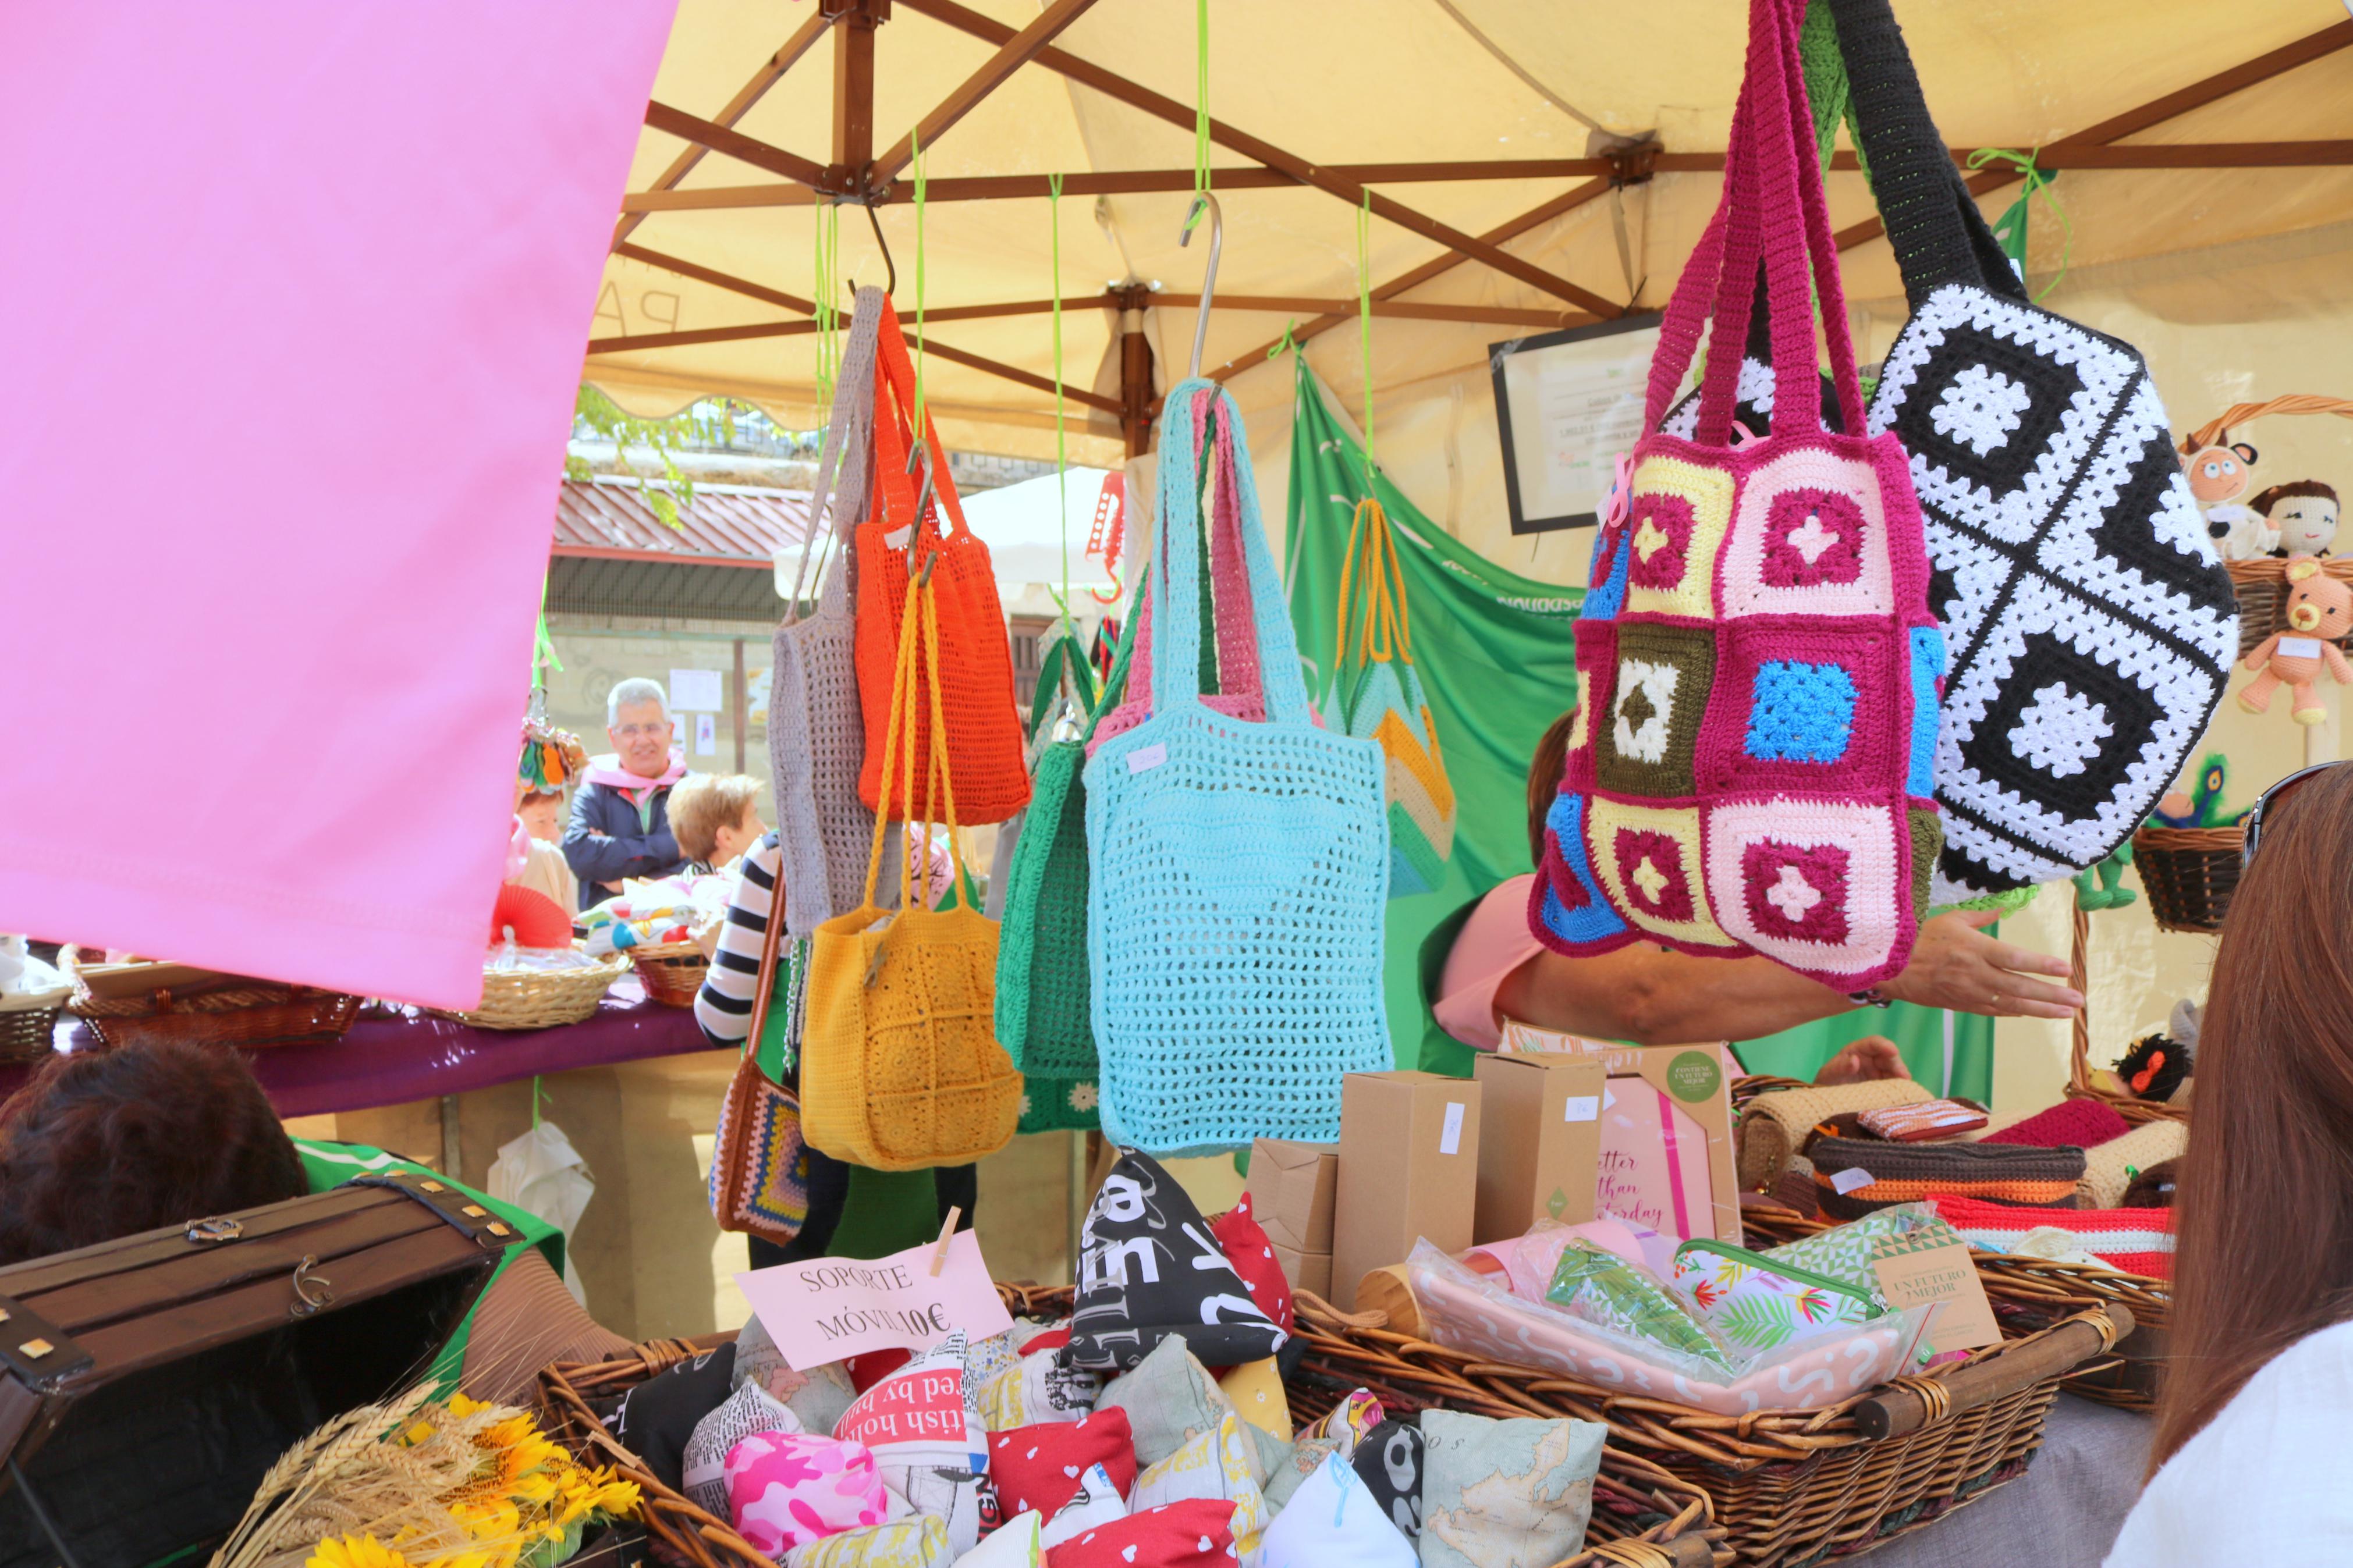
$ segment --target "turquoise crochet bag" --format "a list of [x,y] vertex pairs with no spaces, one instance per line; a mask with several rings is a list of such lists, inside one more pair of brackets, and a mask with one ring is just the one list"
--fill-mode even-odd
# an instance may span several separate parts
[[[1377,743],[1321,730],[1313,721],[1278,572],[1264,536],[1251,468],[1223,442],[1202,496],[1198,457],[1219,424],[1239,436],[1241,419],[1229,394],[1196,377],[1165,400],[1158,470],[1161,519],[1153,580],[1167,614],[1155,617],[1149,718],[1098,745],[1085,768],[1091,1005],[1101,1063],[1101,1116],[1106,1135],[1159,1156],[1245,1148],[1258,1136],[1331,1142],[1338,1136],[1342,1075],[1392,1066],[1381,988],[1384,918],[1390,867],[1383,754]],[[1198,696],[1204,513],[1231,507],[1241,533],[1266,718],[1261,723],[1217,711]]]

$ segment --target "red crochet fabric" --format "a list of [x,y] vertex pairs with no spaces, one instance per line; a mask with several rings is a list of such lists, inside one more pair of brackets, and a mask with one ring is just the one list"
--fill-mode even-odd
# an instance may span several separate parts
[[2007,1252],[2029,1230],[2048,1226],[2067,1231],[2083,1249],[2121,1271],[2169,1280],[2175,1247],[2171,1210],[2163,1208],[2069,1210],[2020,1207],[2001,1203],[1964,1198],[1938,1197],[1929,1200],[1936,1214],[1976,1247]]
[[1980,1142],[2046,1147],[2072,1146],[2087,1149],[2126,1134],[2130,1126],[2115,1108],[2094,1100],[2069,1099],[2007,1129],[1980,1139]]

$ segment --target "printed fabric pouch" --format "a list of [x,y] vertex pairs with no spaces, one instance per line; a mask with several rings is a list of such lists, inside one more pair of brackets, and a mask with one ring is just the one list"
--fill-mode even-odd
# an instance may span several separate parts
[[[862,906],[823,923],[811,939],[807,1016],[801,1079],[805,1137],[812,1147],[850,1163],[890,1172],[965,1163],[995,1152],[1011,1142],[1018,1115],[1022,1079],[991,1029],[998,928],[973,905],[960,855],[956,796],[941,713],[939,623],[927,565],[908,597],[891,700],[895,719],[884,734],[881,760],[886,772],[900,764],[899,792],[907,814],[923,822],[944,806],[954,879],[950,906],[933,910],[915,896],[908,857],[901,855],[900,909],[886,912],[874,900],[885,843],[885,814],[875,816]],[[914,805],[918,742],[929,741],[920,815]],[[919,695],[929,700],[932,723],[920,732],[913,722]],[[918,692],[918,656],[931,679]]]
[[1251,1464],[1252,1447],[1237,1415],[1227,1414],[1215,1428],[1198,1435],[1138,1475],[1127,1499],[1132,1511],[1141,1511],[1192,1499],[1222,1500],[1233,1505],[1229,1525],[1240,1555],[1246,1557],[1255,1552],[1270,1514]]
[[1956,1100],[1940,1099],[1919,1104],[1868,1110],[1857,1114],[1857,1124],[1868,1134],[1888,1141],[1908,1142],[1943,1140],[1988,1125],[1988,1113]]
[[[1097,1129],[1100,1068],[1092,1015],[1087,928],[1089,874],[1083,768],[1087,745],[1118,692],[1124,689],[1141,618],[1133,616],[1103,688],[1098,693],[1074,641],[1065,637],[1053,645],[1062,658],[1041,675],[1039,698],[1059,668],[1075,665],[1088,698],[1082,731],[1073,738],[1048,737],[1033,772],[1031,799],[1008,868],[995,1000],[995,1033],[1026,1079],[1018,1131]],[[1139,603],[1149,591],[1148,574],[1136,588]]]
[[[808,505],[809,528],[785,619],[774,634],[768,731],[787,931],[800,937],[847,908],[856,889],[873,815],[858,795],[866,739],[858,688],[847,520],[863,514],[871,465],[874,364],[884,296],[879,288],[858,290],[833,406]],[[816,610],[804,617],[801,595],[814,566]]]
[[1945,1196],[1986,1198],[2024,1205],[2073,1209],[2085,1166],[2084,1151],[2071,1147],[2048,1148],[1977,1143],[1903,1144],[1877,1139],[1815,1138],[1809,1150],[1822,1214],[1837,1219],[1854,1219],[1888,1205]]
[[828,1535],[793,1550],[785,1560],[785,1568],[949,1568],[955,1556],[947,1522],[935,1515],[920,1515]]
[[860,1445],[805,1433],[774,1431],[745,1436],[727,1454],[724,1466],[728,1512],[738,1533],[772,1557],[834,1533],[882,1523],[888,1516],[888,1497],[871,1455]]
[[1644,1268],[1601,1248],[1573,1239],[1562,1251],[1545,1300],[1586,1322],[1645,1340],[1704,1362],[1728,1375],[1734,1367],[1723,1337]]
[[[1198,1358],[1196,1366],[1229,1367],[1274,1356],[1290,1337],[1256,1301],[1187,1194],[1156,1162],[1136,1151],[1126,1150],[1108,1173],[1084,1221],[1070,1340],[1062,1357],[1067,1364],[1111,1372],[1138,1370],[1172,1340]],[[1123,1381],[1105,1393],[1104,1403],[1127,1403],[1128,1385]]]
[[1995,242],[1934,123],[1889,0],[1831,0],[1863,154],[1913,314],[1890,346],[1868,415],[1870,431],[1901,438],[1924,511],[1934,574],[1930,603],[1947,640],[1947,715],[1933,772],[1946,837],[1932,898],[1940,904],[2065,878],[2102,859],[2127,839],[2181,772],[2222,694],[2238,636],[2233,592],[2170,444],[2168,418],[2139,352],[2034,305]]
[[1916,1237],[1954,1242],[1963,1239],[1926,1204],[1912,1201],[1883,1207],[1859,1218],[1758,1253],[1768,1266],[1784,1272],[1797,1270],[1825,1278],[1866,1293],[1880,1311],[1887,1309],[1872,1264],[1882,1240]]
[[1328,1455],[1302,1480],[1261,1537],[1261,1568],[1324,1568],[1342,1563],[1356,1568],[1417,1568],[1419,1560],[1409,1541],[1383,1513],[1376,1498],[1347,1460],[1336,1455]]
[[1709,1240],[1686,1241],[1675,1253],[1673,1284],[1702,1318],[1735,1346],[1752,1351],[1772,1348],[1816,1332],[1860,1324],[1882,1310],[1869,1292],[1827,1276],[1774,1263],[1747,1249]]
[[[1196,406],[1209,398],[1215,423],[1235,431],[1241,418],[1229,393],[1195,378],[1169,394],[1162,423],[1156,599],[1151,718],[1099,746],[1087,763],[1088,945],[1105,1134],[1157,1153],[1223,1152],[1248,1147],[1256,1137],[1335,1142],[1343,1074],[1385,1068],[1394,1060],[1380,984],[1389,857],[1382,752],[1375,743],[1319,730],[1311,714],[1279,574],[1261,525],[1252,468],[1221,447],[1207,499],[1196,493]],[[1198,692],[1201,590],[1197,555],[1206,499],[1208,511],[1232,505],[1242,540],[1267,721],[1246,723],[1207,706]]]
[[[1924,915],[1940,835],[1931,791],[1944,653],[1927,605],[1929,571],[1905,453],[1895,437],[1831,434],[1823,426],[1808,273],[1818,296],[1843,428],[1862,428],[1862,398],[1795,46],[1796,0],[1754,0],[1748,55],[1721,205],[1676,286],[1651,366],[1644,428],[1625,489],[1598,531],[1588,592],[1576,630],[1580,702],[1530,905],[1531,931],[1549,948],[1577,957],[1650,940],[1700,957],[1764,955],[1841,993],[1866,989],[1903,969]],[[1762,256],[1778,381],[1767,435],[1730,446],[1740,355],[1709,354],[1693,438],[1658,432],[1704,326],[1718,344],[1746,341]]]
[[[1451,853],[1457,802],[1447,774],[1435,725],[1412,659],[1406,589],[1388,517],[1378,500],[1368,494],[1356,503],[1338,590],[1338,620],[1331,682],[1322,704],[1328,726],[1341,732],[1377,742],[1386,759],[1391,857],[1389,892],[1394,899],[1435,890]],[[1351,619],[1359,621],[1351,654]]]
[[1556,1563],[1576,1554],[1583,1544],[1608,1428],[1599,1423],[1562,1418],[1497,1418],[1433,1408],[1421,1415],[1424,1450],[1419,1558],[1424,1568],[1489,1568],[1505,1563]]

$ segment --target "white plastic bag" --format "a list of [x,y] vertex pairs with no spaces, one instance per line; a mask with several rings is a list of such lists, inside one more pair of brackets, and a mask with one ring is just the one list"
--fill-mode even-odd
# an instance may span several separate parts
[[572,1258],[571,1236],[596,1190],[593,1175],[561,1128],[544,1121],[501,1147],[487,1175],[489,1195],[521,1208],[554,1225],[565,1233],[566,1240],[564,1284],[585,1309],[585,1292]]

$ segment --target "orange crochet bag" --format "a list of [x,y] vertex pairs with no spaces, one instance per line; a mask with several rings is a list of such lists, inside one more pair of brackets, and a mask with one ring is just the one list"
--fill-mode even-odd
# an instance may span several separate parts
[[[1014,689],[1010,646],[988,550],[965,525],[942,445],[926,414],[921,452],[934,489],[920,498],[909,458],[914,419],[914,372],[894,310],[887,300],[882,305],[874,426],[875,468],[869,519],[855,529],[856,591],[855,660],[867,743],[859,790],[863,803],[891,821],[902,819],[900,802],[885,798],[881,761],[911,573],[936,553],[932,584],[939,626],[939,701],[931,701],[926,670],[914,672],[913,755],[930,755],[930,714],[940,711],[965,821],[979,824],[1002,822],[1026,807],[1031,792]],[[941,527],[942,510],[954,531]]]

